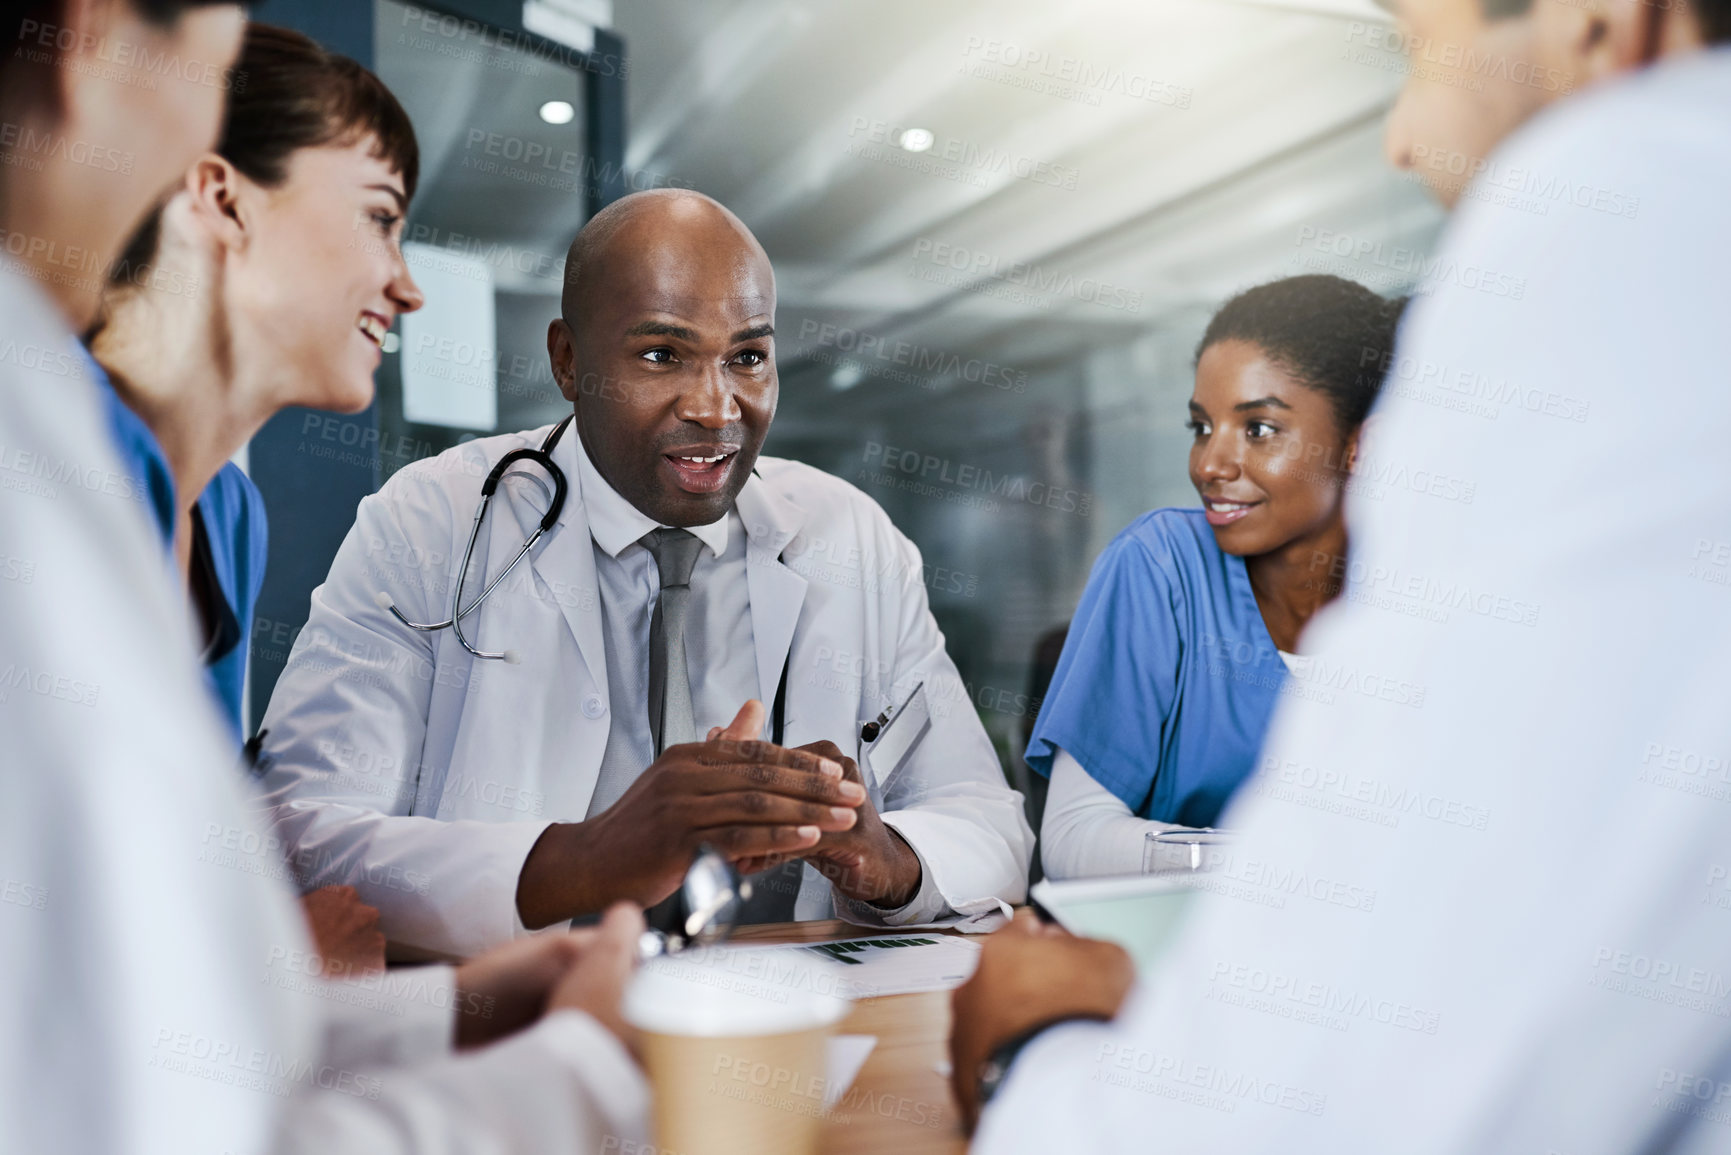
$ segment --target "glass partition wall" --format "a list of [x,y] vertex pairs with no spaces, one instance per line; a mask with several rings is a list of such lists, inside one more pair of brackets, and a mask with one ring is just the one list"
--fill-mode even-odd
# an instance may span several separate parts
[[[966,688],[1014,783],[1031,786],[1021,755],[1075,603],[1101,548],[1136,516],[1157,506],[1197,504],[1187,478],[1186,409],[1195,343],[1213,310],[1237,289],[1295,273],[1336,272],[1391,296],[1408,290],[1434,244],[1440,214],[1411,179],[1391,172],[1381,154],[1381,126],[1405,65],[1380,34],[1390,18],[1369,0],[1076,0],[964,0],[937,6],[919,0],[636,0],[617,6],[618,31],[632,46],[626,184],[697,187],[735,210],[765,245],[777,270],[780,407],[765,452],[802,460],[848,480],[881,504],[922,552],[926,589]],[[420,9],[380,0],[377,17],[379,74],[402,96],[423,139],[424,177],[407,232],[417,273],[444,303],[407,322],[380,378],[381,475],[472,436],[546,424],[566,411],[546,365],[544,331],[557,306],[565,249],[589,210],[582,62],[415,18]],[[564,124],[541,115],[549,101],[570,106]]]
[[727,203],[756,232],[777,268],[781,404],[765,452],[804,460],[851,482],[879,503],[921,550],[927,594],[976,709],[1014,782],[1031,786],[1020,758],[1066,628],[1095,558],[1114,535],[1147,509],[1199,503],[1186,474],[1193,349],[1213,310],[1237,290],[1294,273],[1335,272],[1389,295],[1405,290],[1434,241],[1438,210],[1382,157],[1382,123],[1405,69],[1386,13],[1370,0],[762,0],[637,0],[617,7],[619,31],[632,46],[630,164],[674,175]]

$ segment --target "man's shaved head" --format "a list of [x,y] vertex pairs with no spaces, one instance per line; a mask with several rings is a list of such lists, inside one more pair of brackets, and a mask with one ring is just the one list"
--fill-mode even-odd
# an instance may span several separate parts
[[632,260],[634,246],[649,237],[664,243],[678,239],[734,242],[758,260],[773,287],[773,273],[766,253],[748,228],[728,208],[702,193],[681,189],[655,189],[632,193],[604,207],[583,226],[568,251],[561,301],[562,316],[575,328],[582,320],[582,305],[608,290],[610,260]]
[[724,517],[750,475],[774,414],[779,389],[773,357],[774,277],[766,253],[737,216],[709,197],[686,190],[651,190],[630,195],[601,210],[580,232],[569,253],[559,319],[549,326],[548,346],[556,381],[575,408],[577,433],[597,472],[629,502],[665,526],[703,525]]

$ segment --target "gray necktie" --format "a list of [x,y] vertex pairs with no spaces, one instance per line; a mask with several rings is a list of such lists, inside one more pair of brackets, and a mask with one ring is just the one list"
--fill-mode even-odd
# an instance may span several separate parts
[[646,535],[641,541],[656,559],[660,580],[660,592],[651,622],[648,712],[655,756],[659,756],[669,746],[698,741],[686,659],[685,630],[691,599],[690,579],[702,542],[685,529],[661,528]]
[[[651,625],[651,656],[648,706],[655,753],[658,757],[668,746],[698,741],[684,642],[691,595],[690,577],[702,543],[685,529],[661,528],[641,539],[657,561],[661,589]],[[791,920],[804,866],[797,860],[753,877],[754,895],[743,907],[737,920],[742,924]],[[649,912],[650,925],[665,928],[672,924],[673,900],[658,905]]]

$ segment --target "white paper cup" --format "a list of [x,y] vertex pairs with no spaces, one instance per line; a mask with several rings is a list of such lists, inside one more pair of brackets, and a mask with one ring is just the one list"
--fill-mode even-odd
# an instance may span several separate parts
[[653,1120],[657,1148],[675,1155],[815,1155],[823,1117],[827,1074],[827,1040],[851,1007],[820,976],[823,963],[806,962],[790,951],[695,950],[651,961],[639,970],[625,996],[624,1016],[640,1033],[640,1046],[654,1095]]

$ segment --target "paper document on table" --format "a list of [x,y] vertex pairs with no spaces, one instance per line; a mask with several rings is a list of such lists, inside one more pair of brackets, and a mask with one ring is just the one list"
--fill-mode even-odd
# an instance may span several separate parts
[[974,971],[980,948],[976,941],[950,935],[912,934],[892,935],[810,944],[789,944],[761,949],[799,952],[802,956],[826,959],[836,965],[840,992],[854,998],[948,990],[962,985]]
[[908,933],[830,942],[772,944],[744,943],[692,948],[657,964],[663,969],[697,977],[706,985],[764,999],[773,1006],[786,1002],[788,990],[804,990],[848,1000],[953,989],[966,981],[976,966],[980,947],[975,940],[954,935]]

